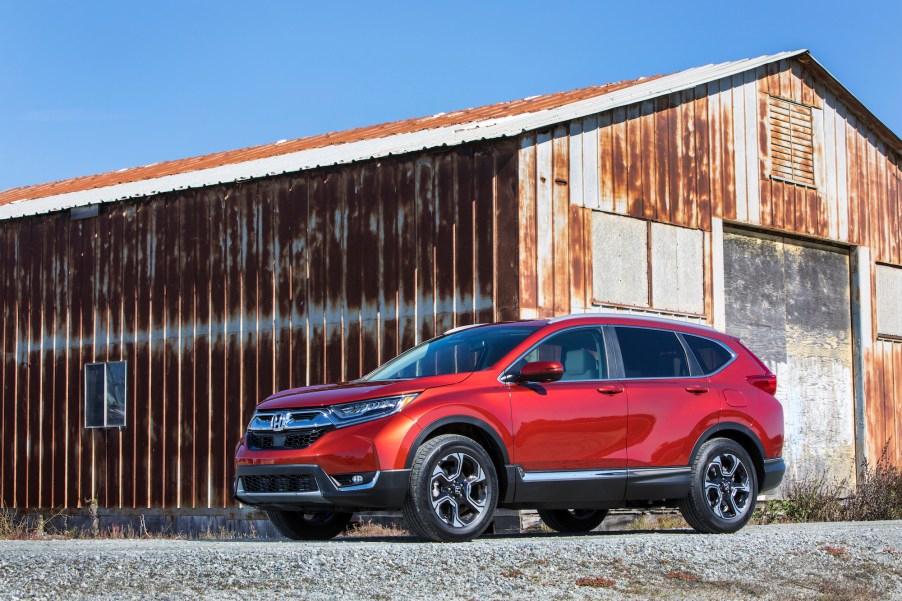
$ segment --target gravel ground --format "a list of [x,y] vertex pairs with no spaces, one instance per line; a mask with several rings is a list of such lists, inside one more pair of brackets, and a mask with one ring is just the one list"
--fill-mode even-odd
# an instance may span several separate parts
[[597,532],[581,536],[535,535],[489,536],[467,544],[427,544],[411,538],[371,539],[345,538],[326,543],[294,543],[277,541],[94,540],[0,541],[0,598],[164,598],[269,599],[273,598],[406,600],[428,597],[447,599],[634,599],[638,598],[801,599],[902,599],[902,522],[854,523],[751,526],[734,535],[701,535],[685,530],[624,533]]

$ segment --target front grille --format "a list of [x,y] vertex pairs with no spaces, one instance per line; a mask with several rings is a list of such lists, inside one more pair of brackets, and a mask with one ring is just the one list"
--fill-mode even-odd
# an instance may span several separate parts
[[255,493],[297,493],[318,491],[318,486],[313,476],[305,474],[301,475],[295,474],[286,474],[284,475],[259,475],[241,476],[241,481],[246,492]]
[[248,446],[253,449],[263,450],[284,449],[302,449],[311,445],[315,442],[324,434],[333,428],[330,427],[322,427],[318,428],[310,428],[275,434],[265,433],[249,432],[247,438]]

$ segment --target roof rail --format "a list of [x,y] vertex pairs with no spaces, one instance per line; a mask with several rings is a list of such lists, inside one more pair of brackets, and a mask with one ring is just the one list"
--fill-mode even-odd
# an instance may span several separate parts
[[477,323],[473,324],[455,327],[444,332],[443,335],[447,335],[458,332],[484,325],[489,325],[485,323]]
[[687,324],[698,327],[717,331],[708,324],[694,321],[687,321],[659,316],[640,313],[631,313],[607,311],[600,311],[598,312],[592,312],[562,315],[549,319],[549,324],[575,319],[587,317],[608,318],[620,318],[642,320],[669,323]]

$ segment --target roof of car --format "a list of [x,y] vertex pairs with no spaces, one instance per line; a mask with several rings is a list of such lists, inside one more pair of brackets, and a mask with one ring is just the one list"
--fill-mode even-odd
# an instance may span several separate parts
[[639,325],[659,324],[689,330],[694,330],[704,334],[724,334],[706,324],[697,322],[663,317],[654,315],[619,313],[621,312],[590,312],[564,315],[551,318],[547,320],[548,325],[568,321],[607,319],[617,320],[619,323],[634,322]]
[[540,318],[491,323],[480,323],[461,326],[445,331],[442,335],[446,335],[474,328],[504,324],[509,325],[526,324],[538,326],[551,325],[566,322],[571,322],[603,320],[613,320],[618,324],[631,323],[648,326],[657,325],[675,327],[684,331],[694,331],[701,335],[707,335],[716,334],[720,336],[730,336],[706,324],[680,319],[667,318],[655,315],[636,314],[609,311],[605,312],[592,312],[563,315],[550,318]]

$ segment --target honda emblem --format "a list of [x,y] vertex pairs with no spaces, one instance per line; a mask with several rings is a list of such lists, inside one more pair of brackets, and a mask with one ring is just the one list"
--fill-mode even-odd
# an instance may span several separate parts
[[278,432],[283,431],[287,426],[287,424],[290,419],[290,413],[286,412],[282,413],[277,413],[272,416],[272,424],[271,426],[273,431]]

